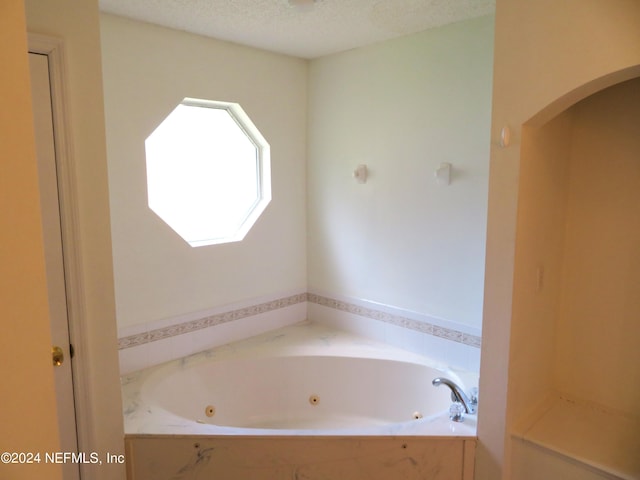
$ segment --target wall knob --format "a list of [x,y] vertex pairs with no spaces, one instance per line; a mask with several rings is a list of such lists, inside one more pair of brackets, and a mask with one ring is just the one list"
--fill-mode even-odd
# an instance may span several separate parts
[[366,183],[368,175],[368,169],[366,165],[364,164],[359,164],[353,172],[353,176],[359,184],[360,183]]

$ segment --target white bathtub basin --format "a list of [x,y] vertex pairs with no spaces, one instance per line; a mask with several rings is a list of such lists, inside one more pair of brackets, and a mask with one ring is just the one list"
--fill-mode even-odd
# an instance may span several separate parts
[[432,386],[431,381],[438,376],[446,376],[460,384],[464,383],[458,374],[422,357],[366,339],[315,324],[301,324],[177,360],[123,377],[125,432],[139,434],[192,434],[365,435],[442,435],[475,436],[475,416],[467,416],[464,423],[450,422],[447,411],[451,402],[449,388]]
[[223,426],[249,428],[294,429],[322,428],[335,429],[376,426],[402,422],[438,414],[447,409],[451,403],[448,388],[435,388],[430,384],[432,379],[445,373],[427,366],[409,362],[384,359],[316,355],[312,356],[283,356],[234,360],[201,362],[176,371],[149,379],[143,391],[143,400],[185,419]]

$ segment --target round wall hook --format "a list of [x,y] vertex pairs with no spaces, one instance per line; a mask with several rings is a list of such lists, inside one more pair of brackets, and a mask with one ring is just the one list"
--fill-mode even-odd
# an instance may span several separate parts
[[353,176],[359,184],[360,183],[366,183],[368,175],[368,170],[366,165],[364,164],[359,164],[353,172]]

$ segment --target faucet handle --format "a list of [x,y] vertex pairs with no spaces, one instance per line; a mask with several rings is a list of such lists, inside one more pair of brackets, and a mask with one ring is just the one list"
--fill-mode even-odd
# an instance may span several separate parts
[[451,405],[449,409],[449,417],[452,421],[459,422],[463,422],[464,418],[465,408],[463,404],[455,400]]
[[477,387],[474,387],[470,389],[469,396],[470,402],[475,405],[477,405],[479,400],[479,391]]

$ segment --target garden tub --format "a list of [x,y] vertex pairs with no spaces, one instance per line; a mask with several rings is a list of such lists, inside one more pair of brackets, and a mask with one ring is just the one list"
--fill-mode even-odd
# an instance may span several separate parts
[[[363,453],[375,462],[405,454],[410,445],[429,444],[427,457],[408,463],[451,472],[442,478],[463,478],[465,451],[467,456],[467,475],[471,464],[469,457],[475,442],[476,416],[468,415],[463,422],[452,422],[447,414],[451,401],[449,388],[432,386],[432,378],[444,376],[468,388],[469,375],[451,370],[433,360],[355,335],[312,323],[303,323],[179,359],[122,377],[127,454],[131,478],[190,478],[178,473],[206,468],[206,475],[223,475],[227,478],[248,478],[280,478],[268,468],[284,468],[283,478],[294,478],[294,469],[316,464],[314,458],[326,467],[338,462],[345,468]],[[368,448],[386,444],[395,446],[385,454],[369,452]],[[240,452],[235,467],[231,451]],[[454,467],[442,456],[456,458]],[[259,464],[264,477],[256,473],[255,461]],[[269,450],[283,443],[288,446],[276,451]],[[332,445],[344,444],[331,455]],[[231,473],[224,468],[240,469]]]

